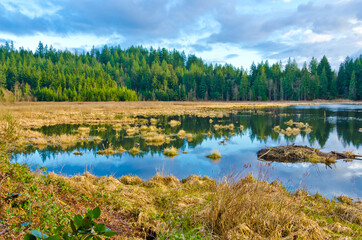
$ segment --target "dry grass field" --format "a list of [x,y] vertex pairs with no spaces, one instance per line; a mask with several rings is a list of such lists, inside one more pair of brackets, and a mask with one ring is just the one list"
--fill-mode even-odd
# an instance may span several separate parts
[[344,103],[353,104],[360,104],[362,103],[345,100],[337,101],[326,101],[294,102],[289,101],[283,102],[28,102],[6,103],[0,104],[0,114],[11,114],[23,128],[35,128],[47,125],[53,125],[61,123],[66,123],[73,124],[77,123],[98,124],[108,123],[109,124],[117,123],[121,117],[157,116],[158,115],[179,115],[188,114],[198,116],[205,116],[220,117],[233,111],[245,109],[255,109],[273,107],[280,107],[305,104],[307,105],[330,104],[340,104]]

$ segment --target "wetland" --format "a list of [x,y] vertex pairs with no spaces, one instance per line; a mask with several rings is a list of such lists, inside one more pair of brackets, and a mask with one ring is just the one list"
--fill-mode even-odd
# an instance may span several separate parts
[[[331,198],[342,194],[355,198],[362,197],[362,161],[342,159],[329,164],[305,162],[292,163],[284,162],[266,162],[258,158],[256,153],[263,148],[294,144],[312,147],[327,152],[334,151],[343,152],[348,151],[361,156],[362,133],[358,131],[362,124],[362,105],[339,104],[325,105],[300,105],[246,109],[233,109],[220,112],[213,109],[208,112],[186,111],[176,115],[141,113],[135,116],[118,115],[102,122],[68,123],[62,124],[56,123],[45,126],[28,128],[27,138],[22,140],[21,147],[14,151],[10,161],[28,165],[34,170],[45,167],[50,171],[61,175],[70,176],[89,172],[97,176],[109,176],[120,177],[126,175],[136,175],[145,181],[151,178],[157,173],[174,176],[181,179],[194,174],[202,176],[206,175],[214,179],[219,180],[226,176],[232,176],[238,178],[251,174],[261,180],[273,181],[278,180],[288,189],[292,191],[302,188],[311,193],[319,192]],[[216,151],[221,157],[209,157]]]

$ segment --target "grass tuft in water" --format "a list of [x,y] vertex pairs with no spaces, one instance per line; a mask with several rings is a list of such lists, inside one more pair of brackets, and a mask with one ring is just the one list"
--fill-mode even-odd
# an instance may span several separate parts
[[178,149],[174,147],[169,147],[171,148],[165,148],[164,151],[164,155],[168,156],[169,157],[173,157],[177,155],[178,155],[178,151],[179,151]]
[[211,154],[207,155],[206,157],[214,160],[219,159],[222,157],[220,152],[217,150],[213,150]]

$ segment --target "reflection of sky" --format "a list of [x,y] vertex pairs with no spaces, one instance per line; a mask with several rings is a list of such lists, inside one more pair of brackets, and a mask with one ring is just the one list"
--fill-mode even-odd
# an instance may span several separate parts
[[[121,155],[105,156],[97,155],[94,151],[79,149],[83,152],[83,156],[76,156],[71,153],[63,152],[53,153],[38,151],[26,155],[22,154],[16,155],[16,161],[20,163],[26,163],[34,169],[37,165],[47,167],[51,171],[68,175],[81,174],[87,170],[98,176],[111,175],[118,177],[128,174],[137,175],[144,179],[148,179],[158,172],[173,175],[179,178],[184,178],[192,174],[206,175],[219,179],[223,176],[235,175],[244,176],[251,173],[258,178],[270,181],[278,179],[290,190],[298,188],[304,188],[312,193],[320,192],[329,197],[337,196],[343,194],[353,197],[362,197],[362,161],[357,160],[350,162],[339,161],[335,165],[328,167],[323,164],[299,163],[272,163],[269,167],[265,167],[265,162],[257,160],[256,152],[262,148],[290,144],[307,145],[320,148],[318,142],[310,144],[307,136],[298,135],[293,141],[285,139],[285,137],[280,135],[277,140],[272,140],[270,136],[265,140],[251,139],[252,130],[248,128],[242,133],[229,138],[225,145],[218,144],[222,138],[207,138],[199,145],[192,147],[185,141],[179,155],[173,158],[166,157],[161,154],[148,152],[142,157],[134,157],[127,153]],[[356,147],[352,144],[347,144],[337,137],[337,129],[330,132],[327,140],[322,149],[324,151],[341,151],[350,150],[361,155],[361,147]],[[204,157],[215,149],[221,152],[222,158],[218,163]],[[43,163],[44,153],[48,153]],[[182,151],[188,152],[183,155]]]

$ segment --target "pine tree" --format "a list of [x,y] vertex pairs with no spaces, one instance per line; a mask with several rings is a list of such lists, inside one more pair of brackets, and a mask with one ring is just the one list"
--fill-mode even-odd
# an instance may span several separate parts
[[319,74],[320,88],[320,92],[319,94],[321,98],[325,99],[329,96],[327,96],[328,90],[328,80],[327,78],[325,69],[323,67],[323,69],[320,75]]
[[349,86],[349,99],[354,100],[356,100],[357,96],[357,88],[356,90],[357,85],[356,80],[355,71],[352,72],[350,83]]
[[[5,88],[6,84],[6,77],[4,72],[3,71],[3,70],[0,63],[0,89]],[[2,90],[1,91],[2,93]]]

